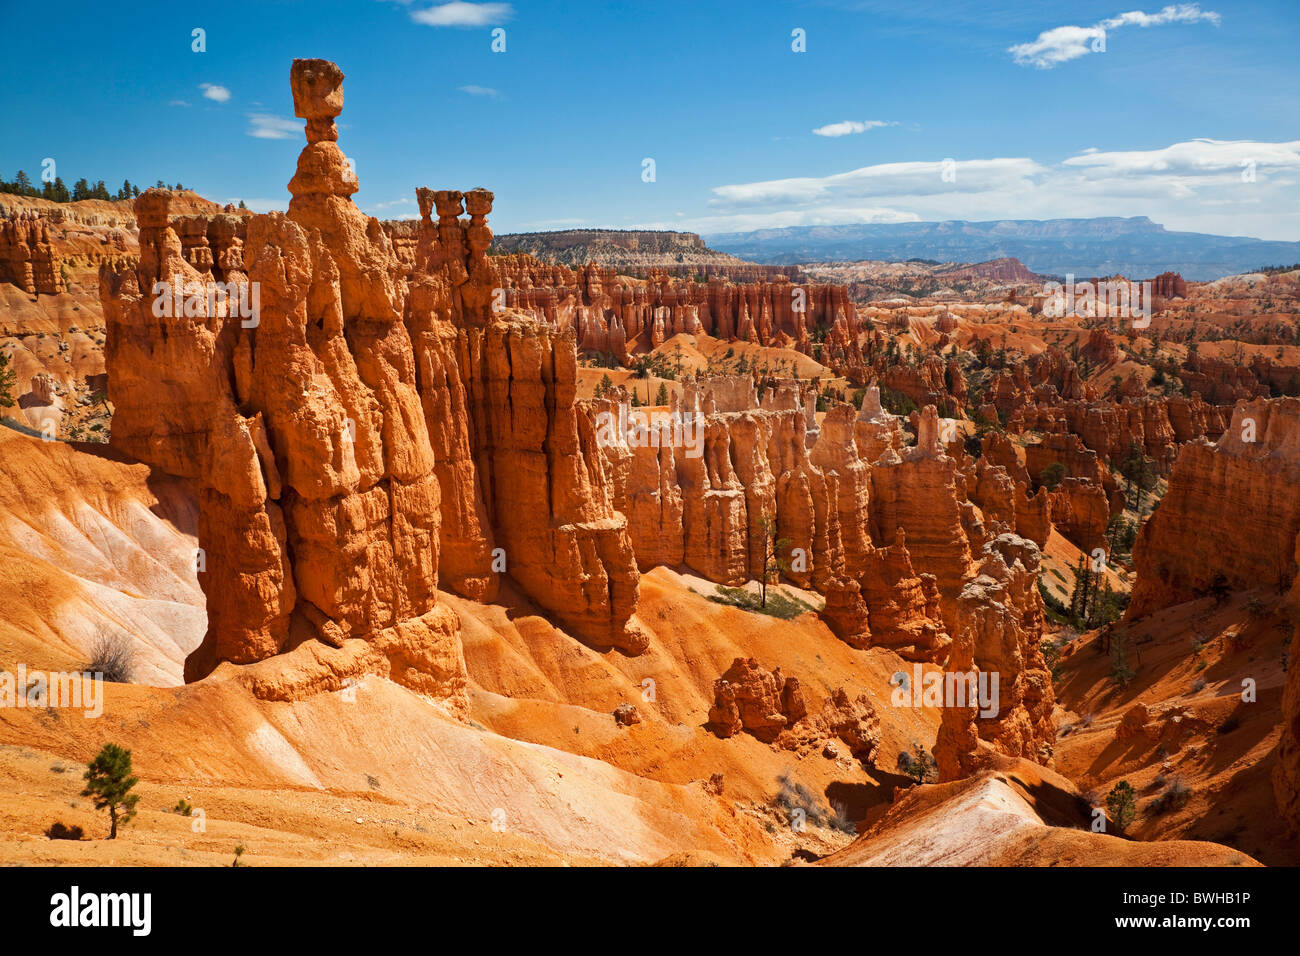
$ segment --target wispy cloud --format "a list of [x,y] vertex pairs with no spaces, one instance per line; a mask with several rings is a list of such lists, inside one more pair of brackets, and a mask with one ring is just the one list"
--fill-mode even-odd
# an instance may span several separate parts
[[813,129],[812,133],[819,136],[836,138],[847,135],[864,133],[871,129],[899,125],[895,122],[873,120],[867,121],[855,121],[847,120],[841,122],[829,124]]
[[513,18],[514,10],[510,3],[473,3],[454,0],[450,2],[411,12],[411,19],[422,24],[435,27],[479,27],[506,22]]
[[824,177],[803,177],[719,186],[712,190],[716,198],[710,204],[740,206],[779,203],[817,204],[847,197],[860,198],[987,190],[1009,188],[1029,183],[1043,172],[1043,167],[1029,158],[996,158],[958,161],[927,161],[878,164]]
[[501,98],[500,92],[493,88],[470,84],[457,87],[460,91],[473,96],[482,96],[492,98]]
[[228,102],[231,97],[230,91],[225,87],[220,85],[209,83],[202,83],[198,86],[203,92],[203,97],[216,102],[223,103]]
[[179,107],[189,107],[192,105],[188,102],[180,99],[174,99],[169,102],[168,106]]
[[304,125],[302,120],[285,118],[269,114],[253,113],[248,115],[250,126],[246,131],[246,135],[256,138],[267,139],[288,139],[296,137],[302,133]]
[[1204,178],[1228,170],[1239,170],[1248,167],[1300,169],[1300,141],[1272,143],[1249,141],[1225,141],[1209,139],[1197,139],[1154,150],[1120,151],[1104,152],[1091,148],[1063,161],[1064,166],[1087,168],[1093,174],[1124,175],[1128,176],[1154,174],[1166,177]]
[[1149,14],[1139,10],[1125,12],[1088,27],[1069,25],[1057,27],[1043,32],[1033,41],[1012,46],[1008,50],[1019,65],[1048,69],[1091,53],[1105,51],[1107,34],[1111,31],[1128,26],[1150,27],[1174,23],[1210,22],[1217,27],[1222,21],[1218,12],[1202,10],[1197,2],[1165,6],[1157,13]]

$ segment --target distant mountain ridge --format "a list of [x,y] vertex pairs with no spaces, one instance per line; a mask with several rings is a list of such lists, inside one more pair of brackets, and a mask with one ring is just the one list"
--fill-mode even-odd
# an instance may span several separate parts
[[875,259],[899,261],[917,257],[958,262],[974,262],[1010,258],[1018,259],[1036,274],[1096,276],[1122,274],[1131,278],[1147,278],[1172,270],[1191,280],[1204,281],[1248,271],[1265,265],[1300,262],[1300,243],[1171,231],[1144,216],[1073,219],[921,222],[790,227],[705,235],[704,240],[712,248],[758,263],[797,263]]

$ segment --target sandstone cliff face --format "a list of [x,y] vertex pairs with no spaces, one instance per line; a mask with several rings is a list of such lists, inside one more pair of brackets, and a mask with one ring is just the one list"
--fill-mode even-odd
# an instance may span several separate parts
[[[408,320],[423,373],[421,384],[444,496],[454,504],[444,508],[442,544],[454,565],[450,585],[470,598],[489,599],[496,591],[496,571],[505,570],[536,601],[587,640],[637,653],[645,649],[645,637],[630,619],[636,608],[638,576],[625,516],[614,508],[614,485],[603,467],[591,411],[576,402],[577,366],[573,335],[527,319],[493,300],[501,278],[486,253],[493,237],[486,221],[494,196],[483,189],[469,192],[417,190],[422,217],[415,244]],[[462,202],[470,220],[461,220]]]
[[[1300,398],[1239,401],[1220,440],[1212,445],[1202,439],[1184,445],[1170,477],[1168,492],[1142,528],[1133,551],[1137,577],[1126,618],[1135,619],[1171,605],[1201,597],[1217,587],[1287,594],[1290,605],[1300,608],[1300,414]],[[1300,663],[1293,638],[1282,704],[1283,726],[1272,783],[1280,812],[1293,828],[1300,830]]]
[[1296,576],[1295,547],[1300,521],[1300,399],[1258,399],[1235,406],[1232,421],[1216,445],[1195,441],[1185,445],[1171,474],[1169,488],[1158,509],[1143,526],[1133,552],[1138,577],[1127,617],[1138,618],[1157,609],[1205,594],[1218,577],[1232,589],[1273,588],[1282,591],[1290,587]]
[[1109,549],[1106,534],[1111,515],[1110,502],[1104,489],[1098,485],[1067,476],[1049,496],[1051,523],[1060,533],[1084,551],[1090,553],[1096,548]]
[[[750,267],[732,276],[729,270],[712,269],[707,281],[694,281],[694,276],[678,277],[661,268],[650,268],[645,280],[617,274],[613,268],[590,262],[578,269],[549,265],[523,255],[498,257],[505,305],[525,310],[558,329],[573,328],[580,349],[611,353],[626,363],[632,347],[653,348],[677,334],[706,334],[723,339],[799,350],[860,380],[864,363],[859,338],[866,329],[843,285],[792,282],[782,271]],[[814,329],[824,333],[820,342],[813,341]]]
[[0,223],[0,282],[11,282],[29,294],[55,294],[65,291],[66,287],[62,274],[60,258],[51,245],[48,220],[31,213],[24,213]]
[[906,534],[906,546],[913,564],[934,575],[939,588],[943,618],[950,630],[955,620],[955,600],[971,567],[970,545],[963,524],[961,503],[957,488],[957,463],[940,448],[938,440],[938,416],[933,406],[927,406],[921,415],[916,446],[904,449],[902,455],[889,450],[873,466],[871,472],[873,505],[870,516],[873,541],[880,545],[892,543],[898,528]]

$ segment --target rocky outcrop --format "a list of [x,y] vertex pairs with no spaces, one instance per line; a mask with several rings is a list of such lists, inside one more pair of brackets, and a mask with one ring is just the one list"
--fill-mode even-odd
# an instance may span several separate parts
[[769,672],[753,659],[738,658],[714,684],[715,701],[708,714],[709,729],[724,740],[745,730],[764,742],[773,742],[782,731],[805,716],[807,711],[798,679],[783,677],[779,669]]
[[1182,298],[1187,295],[1187,284],[1178,272],[1168,271],[1156,276],[1152,280],[1152,295],[1161,299]]
[[486,252],[493,239],[487,220],[494,197],[489,191],[417,190],[421,218],[414,240],[407,318],[444,502],[441,540],[450,587],[477,600],[490,599],[496,592],[498,572],[506,572],[535,601],[585,640],[639,654],[646,647],[646,637],[631,619],[637,603],[638,575],[625,515],[614,507],[614,486],[602,463],[592,411],[577,402],[577,365],[573,334],[533,320],[493,299],[501,278]]
[[1086,446],[1077,434],[1068,432],[1045,435],[1041,441],[1025,445],[1025,466],[1036,488],[1044,484],[1044,473],[1053,465],[1060,464],[1064,470],[1062,477],[1072,477],[1100,487],[1107,480],[1113,483],[1096,452]]
[[1184,446],[1170,477],[1169,489],[1155,512],[1143,525],[1133,552],[1137,576],[1127,617],[1138,618],[1155,610],[1204,595],[1217,583],[1232,589],[1268,588],[1281,592],[1291,587],[1296,577],[1296,539],[1300,531],[1300,399],[1257,399],[1236,405],[1231,423],[1216,444],[1196,440]]
[[1052,715],[1054,697],[1050,676],[1039,647],[1044,617],[1037,586],[1040,555],[1036,545],[1014,535],[1002,534],[984,546],[978,574],[964,586],[957,603],[958,619],[946,672],[998,677],[996,713],[985,714],[970,700],[945,702],[934,753],[942,781],[954,780],[976,771],[979,748],[987,746],[1000,753],[1047,763],[1055,737]]
[[941,449],[938,439],[938,416],[933,406],[926,406],[921,415],[916,446],[903,449],[902,455],[888,450],[871,468],[872,507],[870,511],[871,538],[878,545],[893,543],[898,528],[904,532],[911,562],[937,578],[943,617],[950,627],[954,620],[956,598],[970,572],[971,560],[957,485],[957,462]]
[[[1278,747],[1278,761],[1272,777],[1273,790],[1279,810],[1293,832],[1300,832],[1300,623],[1293,626],[1286,682],[1283,693],[1282,706],[1283,725]],[[1300,619],[1300,574],[1289,591],[1288,600],[1293,622]],[[1300,567],[1300,536],[1297,536],[1294,560]]]
[[861,591],[867,608],[871,645],[887,647],[906,659],[916,661],[941,662],[946,658],[951,642],[940,608],[939,584],[934,574],[917,572],[913,565],[905,531],[899,527],[892,544],[873,550],[862,580]]
[[[436,605],[439,492],[402,310],[404,294],[396,261],[383,232],[350,203],[357,184],[336,141],[334,118],[342,107],[341,70],[326,61],[295,61],[291,76],[296,112],[308,120],[308,140],[292,183],[290,213],[254,217],[248,224],[244,266],[260,297],[260,312],[252,316],[205,296],[209,256],[189,252],[168,219],[169,193],[150,189],[135,201],[142,253],[136,270],[100,273],[108,327],[109,392],[118,410],[112,440],[122,450],[171,473],[199,480],[199,540],[204,563],[199,577],[208,603],[209,628],[203,644],[186,661],[186,679],[199,679],[223,661],[248,663],[274,655],[310,637],[339,648],[354,637],[394,650],[417,671],[429,648],[451,644],[458,660],[455,614]],[[164,307],[157,316],[158,284],[177,279],[195,298],[196,316]]]
[[880,720],[870,699],[863,693],[852,699],[844,688],[839,688],[826,699],[819,711],[811,712],[780,735],[776,742],[780,748],[793,751],[802,756],[817,749],[828,755],[839,749],[828,741],[838,741],[843,743],[852,757],[865,763],[873,761],[880,743]]
[[1050,519],[1056,530],[1082,550],[1090,553],[1097,548],[1108,549],[1106,534],[1111,515],[1110,500],[1102,487],[1077,478],[1067,477],[1049,494]]
[[61,261],[51,242],[48,220],[28,211],[0,222],[0,282],[12,283],[30,295],[43,294],[53,295],[67,290],[62,273]]
[[852,699],[844,688],[839,688],[824,701],[820,710],[809,712],[800,683],[796,678],[783,676],[779,668],[769,672],[753,659],[737,658],[715,685],[715,701],[709,712],[708,728],[723,740],[745,731],[764,742],[803,754],[820,748],[831,739],[842,741],[854,757],[865,762],[871,760],[880,742],[880,721],[874,707],[865,694]]

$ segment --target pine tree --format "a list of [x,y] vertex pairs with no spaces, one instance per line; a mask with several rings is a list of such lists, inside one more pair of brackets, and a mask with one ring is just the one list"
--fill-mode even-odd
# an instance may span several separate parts
[[661,406],[665,406],[669,404],[669,396],[666,384],[661,382],[656,397],[655,404]]
[[99,180],[94,186],[92,192],[92,198],[108,201],[112,199],[103,180]]
[[1107,796],[1106,801],[1108,812],[1112,820],[1119,828],[1122,833],[1136,816],[1136,800],[1134,788],[1126,781],[1121,781],[1112,788]]
[[34,194],[29,177],[23,170],[19,170],[13,183],[14,192],[19,195],[32,195]]
[[92,192],[89,182],[83,177],[74,184],[72,196],[73,201],[81,201],[91,198]]
[[61,177],[56,177],[53,184],[54,201],[62,203],[68,202],[72,199],[69,191]]
[[790,561],[781,557],[781,552],[790,547],[791,539],[777,538],[777,526],[772,518],[764,516],[759,519],[763,537],[763,574],[760,582],[761,596],[761,607],[766,608],[766,596],[769,578],[778,577],[781,572],[791,571]]
[[13,392],[16,382],[16,374],[10,367],[10,358],[8,354],[0,352],[0,406],[5,408],[12,407],[15,403]]
[[1074,568],[1075,580],[1071,595],[1069,610],[1072,617],[1078,617],[1080,600],[1082,592],[1082,578],[1084,571],[1084,559],[1082,555]]
[[89,765],[84,777],[87,784],[81,796],[92,796],[96,809],[109,809],[111,824],[109,839],[116,839],[119,822],[124,825],[135,816],[139,795],[128,793],[138,781],[138,777],[132,776],[131,751],[108,743]]

